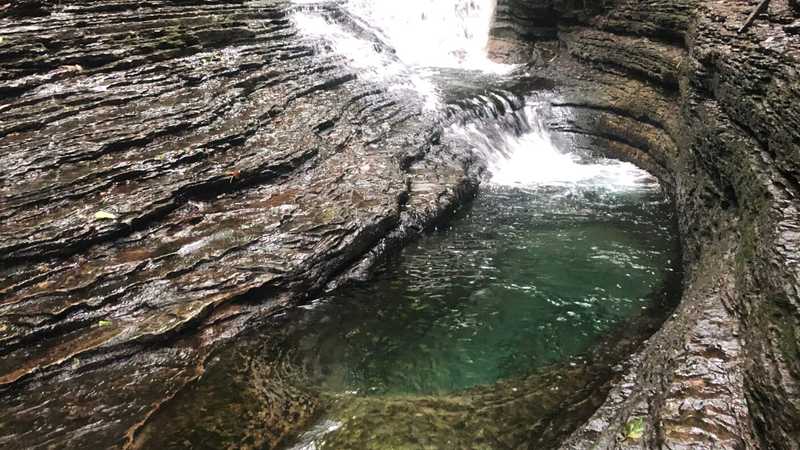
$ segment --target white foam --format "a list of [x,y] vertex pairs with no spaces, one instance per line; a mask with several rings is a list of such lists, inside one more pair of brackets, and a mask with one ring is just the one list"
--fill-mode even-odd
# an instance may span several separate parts
[[594,186],[613,191],[626,191],[652,187],[656,180],[649,174],[630,163],[607,159],[603,159],[593,162],[584,162],[577,154],[560,152],[545,132],[534,130],[517,137],[511,135],[504,143],[507,149],[490,162],[489,169],[492,175],[491,182],[496,185],[513,186],[568,186],[573,185]]
[[346,4],[346,9],[374,28],[391,47],[395,49],[400,60],[411,66],[462,68],[500,73],[508,72],[513,66],[495,63],[487,57],[487,48],[496,2],[491,0],[350,0]]
[[468,145],[486,161],[491,184],[499,186],[524,187],[556,186],[561,187],[594,187],[617,192],[658,189],[658,182],[652,175],[630,163],[604,158],[587,159],[574,152],[566,152],[556,147],[545,125],[536,121],[541,115],[539,104],[530,104],[522,115],[528,126],[527,130],[520,134],[515,134],[498,124],[483,124],[453,125],[448,132]]
[[332,21],[315,11],[311,10],[296,13],[293,17],[296,26],[307,34],[322,40],[328,43],[327,51],[340,56],[347,60],[349,67],[356,70],[361,78],[377,82],[395,91],[410,91],[422,97],[425,109],[432,110],[439,107],[439,97],[437,89],[424,71],[413,71],[405,64],[391,54],[376,48],[375,43],[356,35],[351,31]]

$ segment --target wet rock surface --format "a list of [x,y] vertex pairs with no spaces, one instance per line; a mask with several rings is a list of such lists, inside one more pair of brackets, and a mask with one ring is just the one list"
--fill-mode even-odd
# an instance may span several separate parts
[[[799,448],[798,350],[797,186],[800,157],[800,76],[800,38],[790,24],[799,18],[789,2],[774,1],[746,33],[736,33],[757,2],[655,1],[607,2],[602,12],[587,12],[583,5],[572,5],[572,13],[559,19],[557,42],[532,42],[529,34],[512,37],[521,53],[544,46],[563,49],[557,58],[543,64],[534,50],[529,72],[558,80],[561,97],[553,106],[574,112],[565,119],[553,119],[551,129],[579,146],[600,146],[608,153],[636,162],[659,176],[673,194],[680,219],[687,276],[682,303],[671,320],[640,350],[624,380],[612,390],[604,405],[564,443],[564,448]],[[507,34],[495,33],[505,47],[509,47]]]
[[[10,2],[0,7],[0,144],[3,148],[0,187],[0,389],[4,410],[0,424],[0,448],[135,448],[146,436],[148,421],[200,377],[213,350],[255,322],[349,278],[363,276],[374,260],[445,216],[472,194],[480,167],[439,140],[442,124],[456,118],[423,113],[420,100],[400,92],[389,92],[348,70],[342,60],[298,32],[291,20],[291,5],[278,1],[163,1],[149,2],[119,1]],[[225,441],[237,447],[274,446],[312,414],[314,399],[298,394],[279,404],[263,400],[250,406],[247,439]],[[244,397],[262,388],[270,373],[261,379],[231,379]]]

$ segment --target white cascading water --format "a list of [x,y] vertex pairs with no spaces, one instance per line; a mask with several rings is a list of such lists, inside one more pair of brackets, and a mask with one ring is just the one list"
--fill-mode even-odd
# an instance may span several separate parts
[[[427,110],[438,110],[444,107],[432,74],[438,68],[453,68],[501,75],[512,70],[513,66],[493,62],[488,58],[487,49],[496,0],[346,0],[338,3],[363,27],[394,52],[386,51],[369,38],[359,34],[312,8],[301,9],[294,17],[295,24],[305,33],[328,43],[326,49],[346,59],[362,78],[377,82],[392,90],[412,92],[420,96]],[[613,192],[658,188],[653,177],[629,163],[604,159],[586,163],[579,155],[557,149],[543,124],[537,122],[538,113],[530,105],[523,114],[527,118],[529,127],[521,133],[510,130],[496,130],[501,126],[477,123],[451,126],[448,132],[467,143],[485,158],[494,185],[517,187],[558,186],[594,186]],[[299,4],[326,4],[318,1],[294,0]]]
[[295,14],[294,19],[295,24],[308,35],[318,38],[328,43],[326,50],[346,58],[350,67],[358,71],[360,77],[381,84],[390,90],[410,92],[420,96],[423,101],[423,105],[426,110],[437,110],[440,106],[439,95],[435,86],[421,70],[410,70],[409,67],[390,54],[377,48],[374,42],[357,35],[343,26],[312,10],[307,10]]
[[[351,67],[358,70],[362,78],[379,82],[392,90],[414,92],[422,98],[426,110],[436,110],[442,107],[438,90],[432,81],[432,70],[439,68],[457,68],[499,74],[509,72],[514,66],[492,62],[488,57],[486,49],[496,0],[406,0],[402,1],[382,0],[347,0],[342,3],[337,3],[392,51],[388,52],[372,40],[351,30],[312,7],[300,10],[294,17],[295,25],[307,34],[326,41],[330,51],[347,59]],[[326,3],[312,0],[294,0],[296,4],[320,6]]]
[[489,167],[492,177],[491,182],[496,185],[516,187],[523,187],[532,185],[547,186],[600,186],[611,191],[624,191],[657,188],[657,181],[651,175],[632,164],[608,159],[585,163],[577,154],[559,152],[545,133],[530,132],[519,136],[509,136],[504,145],[512,150],[509,157],[496,159]]
[[[488,58],[486,50],[495,7],[495,0],[405,0],[401,1],[381,0],[347,0],[341,4],[346,11],[359,20],[395,52],[398,59],[405,65],[412,67],[460,68],[498,73],[508,72],[513,66],[493,62]],[[333,47],[360,67],[384,65],[387,58],[376,56],[383,52],[376,49],[373,43],[363,38],[363,44],[356,45],[352,40],[360,38],[329,21],[325,23],[313,19],[314,10],[306,10],[296,15],[295,20],[302,30],[326,38]],[[312,0],[294,0],[298,4],[320,5],[325,3]]]
[[[540,110],[547,107],[548,101],[529,98],[528,103],[520,113],[527,128],[518,133],[488,130],[486,126],[479,123],[451,126],[448,131],[451,135],[471,145],[483,158],[491,175],[491,185],[522,188],[547,187],[572,188],[599,188],[612,192],[630,192],[642,190],[658,190],[658,182],[652,175],[630,163],[604,158],[588,158],[573,151],[562,151],[555,145],[545,124],[539,118],[543,116]],[[553,116],[551,111],[547,116]]]
[[349,0],[346,7],[352,13],[380,31],[381,36],[396,52],[400,60],[409,65],[423,67],[439,67],[462,68],[502,73],[509,70],[510,66],[494,63],[488,59],[486,50],[489,40],[489,34],[495,7],[495,0],[452,0],[448,1],[434,0],[409,0],[397,1],[375,0]]

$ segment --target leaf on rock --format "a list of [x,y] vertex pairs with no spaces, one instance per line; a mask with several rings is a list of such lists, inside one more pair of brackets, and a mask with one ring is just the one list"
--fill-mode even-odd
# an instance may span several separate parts
[[108,320],[101,320],[98,322],[98,326],[103,327],[107,327],[112,325],[112,322]]
[[95,215],[95,219],[98,220],[116,220],[117,218],[118,217],[114,214],[106,211],[98,211]]
[[644,430],[645,426],[644,422],[644,418],[639,417],[631,420],[625,424],[625,435],[626,439],[632,440],[636,441],[642,438],[644,434]]

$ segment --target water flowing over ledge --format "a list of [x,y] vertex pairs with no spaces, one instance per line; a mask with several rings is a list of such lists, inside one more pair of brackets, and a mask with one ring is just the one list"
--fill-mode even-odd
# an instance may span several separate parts
[[429,110],[437,110],[443,106],[439,89],[433,81],[438,69],[457,69],[499,74],[509,73],[514,66],[489,61],[486,50],[494,8],[494,3],[463,0],[451,2],[428,2],[421,0],[400,3],[375,0],[349,0],[345,2],[294,1],[299,7],[293,18],[299,29],[322,40],[321,49],[343,57],[349,66],[357,70],[360,76],[382,84],[393,90],[420,96]]
[[512,113],[513,120],[474,121],[469,123],[453,125],[446,130],[454,139],[462,141],[486,162],[489,174],[489,183],[493,185],[526,188],[542,187],[589,188],[615,192],[656,192],[660,190],[658,180],[643,170],[630,163],[599,157],[596,152],[579,151],[573,148],[558,148],[545,122],[545,118],[551,118],[556,114],[570,114],[566,112],[555,113],[549,105],[559,102],[552,94],[540,94],[525,100],[523,108]]

